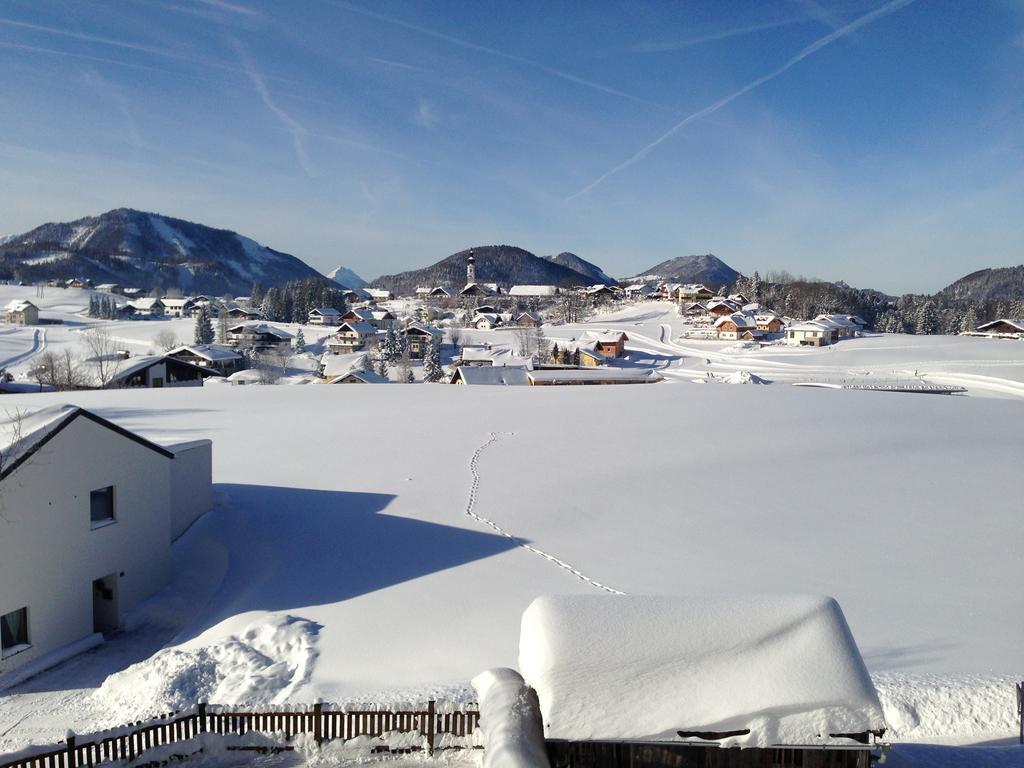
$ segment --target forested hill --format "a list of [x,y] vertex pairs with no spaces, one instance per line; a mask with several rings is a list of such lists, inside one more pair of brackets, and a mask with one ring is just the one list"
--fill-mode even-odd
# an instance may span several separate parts
[[471,249],[475,260],[476,281],[498,283],[504,290],[513,285],[545,285],[572,286],[589,284],[593,282],[590,278],[565,266],[539,257],[519,247],[507,245],[490,245],[476,247],[455,253],[428,267],[380,277],[370,283],[373,287],[389,290],[397,295],[412,295],[418,287],[448,286],[460,289],[465,285],[467,260]]

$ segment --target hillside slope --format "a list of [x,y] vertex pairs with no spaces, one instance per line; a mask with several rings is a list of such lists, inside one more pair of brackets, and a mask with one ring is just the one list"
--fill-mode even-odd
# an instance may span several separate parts
[[939,292],[940,296],[953,300],[970,300],[978,303],[993,300],[1019,299],[1024,296],[1024,264],[1019,266],[982,269],[962,277]]
[[570,252],[563,252],[553,256],[545,256],[544,259],[553,263],[561,265],[580,273],[594,284],[616,285],[617,281],[606,273],[598,266]]
[[730,284],[741,274],[713,254],[676,257],[655,265],[641,273],[637,277],[655,276],[668,281],[686,283],[702,283],[712,288]]
[[99,215],[65,223],[47,223],[23,234],[7,238],[0,246],[0,277],[31,282],[53,278],[86,278],[98,283],[112,282],[149,289],[178,287],[185,291],[215,294],[248,294],[253,282],[259,282],[264,289],[293,280],[323,276],[294,256],[273,250],[237,233],[162,215],[121,208]]
[[521,248],[508,245],[490,245],[476,247],[455,253],[428,267],[380,277],[372,282],[372,286],[389,290],[398,295],[412,295],[417,287],[433,287],[442,285],[460,288],[466,283],[466,263],[471,249],[475,259],[477,280],[481,282],[496,282],[504,288],[519,284],[551,284],[561,286],[585,285],[592,282],[589,278],[567,267],[539,257]]

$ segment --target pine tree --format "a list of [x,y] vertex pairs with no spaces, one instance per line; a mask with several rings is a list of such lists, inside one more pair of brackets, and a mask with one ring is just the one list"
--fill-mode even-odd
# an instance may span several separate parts
[[550,343],[540,326],[535,327],[535,350],[534,357],[536,362],[540,363],[547,362],[551,354]]
[[960,332],[974,332],[979,324],[977,313],[974,304],[969,303],[960,321]]
[[249,306],[255,308],[261,307],[263,296],[262,289],[259,282],[254,282],[251,288]]
[[402,355],[402,345],[397,334],[392,327],[387,330],[381,345],[381,354],[391,363],[397,362]]
[[915,320],[915,333],[923,335],[932,334],[936,334],[939,329],[935,305],[931,300],[927,300],[919,307]]
[[551,351],[550,358],[552,363],[558,364],[561,359],[561,351],[556,343],[554,343]]
[[383,378],[388,378],[388,360],[382,350],[378,350],[377,357],[377,368],[376,372]]
[[208,308],[204,306],[200,308],[196,316],[194,336],[194,343],[202,345],[213,343],[215,336],[214,328],[210,317]]
[[306,351],[306,345],[302,328],[298,328],[295,340],[295,348],[297,352],[302,353]]
[[432,337],[428,345],[424,362],[424,381],[429,382],[440,382],[444,377],[444,372],[441,365],[440,352],[440,343],[436,337]]

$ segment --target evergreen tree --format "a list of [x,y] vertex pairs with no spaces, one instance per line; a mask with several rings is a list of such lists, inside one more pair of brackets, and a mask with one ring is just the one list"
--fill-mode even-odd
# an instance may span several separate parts
[[557,364],[561,361],[561,351],[555,342],[552,347],[550,358],[552,363]]
[[196,316],[194,335],[194,343],[202,345],[213,343],[215,337],[215,333],[212,321],[210,317],[208,308],[204,306],[200,308]]
[[444,373],[441,363],[440,352],[441,354],[441,346],[437,337],[432,337],[428,345],[424,361],[424,381],[433,383],[442,381],[444,377]]
[[551,353],[550,344],[541,327],[537,326],[535,329],[535,347],[534,358],[536,362],[541,363],[548,361]]
[[295,340],[295,348],[297,352],[302,353],[306,351],[306,345],[302,328],[299,328],[296,335]]
[[930,299],[923,302],[918,310],[915,320],[914,329],[916,334],[924,335],[937,333],[939,329],[935,304]]
[[959,330],[962,332],[971,332],[975,331],[979,324],[977,313],[974,304],[970,303],[967,307],[960,321],[960,326]]
[[748,297],[753,302],[761,302],[763,292],[761,279],[759,274],[756,270],[749,282],[749,292]]
[[389,363],[397,362],[402,355],[403,349],[402,344],[393,328],[389,328],[386,332],[381,344],[381,353]]
[[263,293],[259,281],[253,283],[250,293],[249,307],[258,308],[262,305]]
[[90,295],[88,313],[88,317],[96,317],[98,313],[98,309],[99,301],[95,295]]
[[377,360],[377,366],[376,371],[382,378],[388,378],[388,361],[382,349],[379,349],[376,356]]

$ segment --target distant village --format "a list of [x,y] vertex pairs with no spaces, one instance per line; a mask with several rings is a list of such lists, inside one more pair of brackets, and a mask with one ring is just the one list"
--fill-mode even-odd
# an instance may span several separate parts
[[[726,341],[755,345],[825,347],[868,332],[866,320],[853,314],[820,314],[811,318],[785,317],[740,292],[727,293],[699,284],[649,280],[618,286],[602,284],[570,288],[547,285],[513,285],[504,290],[497,283],[477,281],[473,253],[469,253],[463,286],[419,286],[413,296],[401,297],[374,287],[329,290],[330,305],[311,307],[293,322],[299,326],[288,331],[277,317],[279,294],[237,296],[182,295],[75,279],[50,281],[36,290],[76,288],[90,292],[88,317],[111,321],[138,321],[188,318],[194,321],[193,343],[181,343],[171,332],[160,332],[153,341],[161,350],[138,356],[120,346],[102,323],[81,333],[89,354],[77,361],[68,353],[42,352],[31,376],[41,389],[131,388],[200,385],[209,380],[236,385],[277,383],[291,374],[291,365],[299,355],[315,362],[306,368],[306,379],[329,384],[443,382],[465,385],[600,385],[656,383],[663,379],[654,369],[615,364],[626,354],[627,333],[615,329],[585,329],[570,338],[548,338],[542,328],[586,322],[596,314],[626,305],[650,301],[675,303],[684,328],[679,339]],[[18,298],[5,306],[4,323],[30,327],[50,323],[31,300]],[[1024,338],[1023,320],[998,319],[963,333],[996,338]],[[329,332],[308,343],[302,326]],[[492,344],[487,336],[464,331],[507,331]]]

